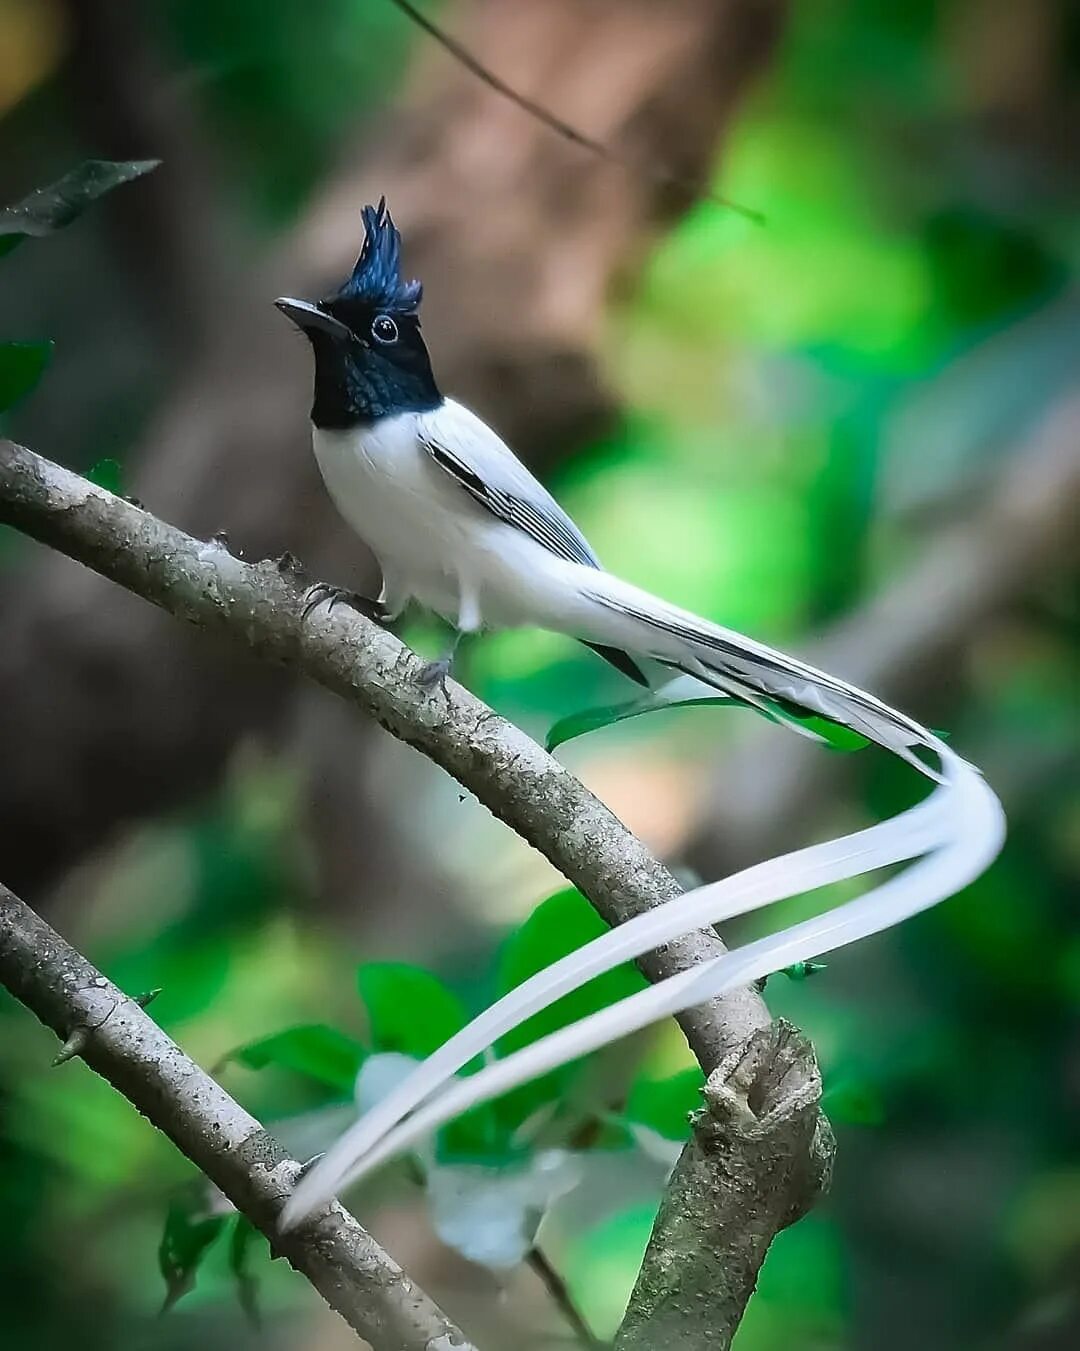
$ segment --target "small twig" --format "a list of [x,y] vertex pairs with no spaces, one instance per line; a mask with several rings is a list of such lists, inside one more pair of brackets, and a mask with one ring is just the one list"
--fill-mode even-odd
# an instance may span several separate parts
[[513,88],[483,64],[462,44],[419,10],[408,0],[391,0],[392,4],[438,43],[456,60],[489,87],[566,140],[630,172],[647,174],[654,182],[683,188],[694,196],[703,196],[759,225],[766,222],[761,212],[746,207],[708,189],[699,181],[660,166],[643,164],[598,140],[569,123],[547,108]]
[[592,1351],[599,1351],[603,1348],[608,1348],[611,1344],[596,1338],[574,1303],[565,1282],[538,1247],[534,1247],[530,1252],[527,1259],[528,1264],[539,1277],[554,1302],[572,1328],[579,1343]]

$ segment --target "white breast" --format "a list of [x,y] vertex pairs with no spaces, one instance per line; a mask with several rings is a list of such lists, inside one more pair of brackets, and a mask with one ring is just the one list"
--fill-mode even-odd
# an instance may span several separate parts
[[432,474],[433,467],[415,435],[416,414],[407,413],[379,421],[375,426],[341,431],[314,429],[313,442],[316,459],[328,490],[341,514],[377,557],[384,577],[384,604],[395,612],[412,597],[447,617],[457,616],[459,586],[448,563],[454,558],[453,513],[439,509],[439,484]]
[[383,604],[395,614],[412,598],[464,630],[535,623],[561,628],[564,586],[560,575],[569,566],[520,531],[494,518],[434,461],[417,438],[418,423],[429,432],[460,433],[459,423],[495,438],[470,412],[448,402],[435,414],[401,414],[368,427],[344,431],[315,430],[313,440],[316,458],[330,494],[342,516],[376,555],[384,576]]

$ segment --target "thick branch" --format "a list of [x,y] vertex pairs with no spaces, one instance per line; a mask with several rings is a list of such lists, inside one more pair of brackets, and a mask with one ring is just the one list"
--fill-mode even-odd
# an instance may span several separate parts
[[300,1168],[264,1128],[178,1048],[134,1000],[126,996],[7,888],[0,884],[0,983],[64,1040],[80,1029],[87,1030],[81,1057],[177,1145],[270,1240],[275,1250],[308,1279],[330,1306],[378,1351],[472,1351],[466,1338],[343,1208],[337,1205],[284,1236],[276,1232],[276,1219]]
[[[395,636],[345,607],[321,608],[302,621],[303,584],[295,569],[268,560],[251,565],[231,555],[223,544],[202,542],[26,449],[0,441],[0,519],[77,560],[178,617],[241,642],[259,656],[301,671],[374,717],[386,729],[439,764],[578,886],[612,925],[679,894],[679,884],[613,814],[537,744],[458,685],[448,684],[448,698],[433,697],[415,678],[422,664]],[[769,1016],[758,994],[745,989],[684,1016],[684,1029],[706,1072]],[[725,951],[716,935],[703,932],[641,960],[646,976],[655,981]]]
[[[610,923],[619,923],[678,894],[678,883],[613,814],[539,746],[460,687],[451,684],[446,700],[433,696],[417,682],[422,663],[390,633],[344,607],[320,608],[303,620],[303,587],[291,559],[245,564],[219,543],[199,541],[11,441],[0,442],[0,517],[182,619],[233,638],[259,656],[301,671],[373,716],[382,726],[438,763],[576,884]],[[815,1198],[827,1171],[808,1157],[794,1166],[791,1143],[766,1132],[754,1144],[755,1168],[728,1167],[722,1146],[687,1151],[679,1176],[694,1178],[712,1199],[709,1243],[743,1255],[721,1308],[699,1306],[695,1339],[682,1327],[684,1351],[714,1346],[734,1332],[772,1236]],[[761,995],[747,987],[684,1014],[680,1021],[703,1068],[710,1074],[770,1023]],[[687,937],[639,960],[643,971],[654,982],[716,956],[726,949],[712,930]],[[809,1052],[784,1073],[784,1094],[796,1095],[816,1121],[818,1083]],[[757,1186],[771,1177],[770,1204],[762,1211]],[[751,1233],[743,1221],[751,1211],[763,1217]],[[771,1072],[768,1055],[754,1062],[766,1079]],[[787,1153],[774,1159],[771,1146],[779,1140]],[[767,1092],[751,1086],[747,1091],[760,1100]]]
[[693,1137],[680,1158],[666,1192],[624,1323],[616,1340],[616,1351],[727,1351],[740,1322],[768,1248],[776,1233],[804,1213],[804,1198],[816,1195],[831,1171],[832,1133],[819,1111],[821,1080],[811,1044],[782,1020],[758,1031],[715,1070],[705,1085],[705,1108],[697,1115]]

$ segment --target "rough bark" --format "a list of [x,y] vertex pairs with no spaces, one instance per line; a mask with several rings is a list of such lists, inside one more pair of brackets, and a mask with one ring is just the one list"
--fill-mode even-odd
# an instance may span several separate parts
[[818,1109],[822,1085],[811,1045],[789,1025],[780,1021],[756,1032],[717,1067],[705,1085],[705,1108],[695,1115],[693,1136],[672,1174],[615,1349],[626,1351],[727,1351],[755,1286],[757,1275],[775,1233],[804,1214],[806,1200],[823,1186],[830,1172],[833,1146],[831,1131]]
[[79,1032],[79,1055],[177,1145],[270,1240],[276,1253],[286,1258],[375,1351],[471,1351],[471,1343],[339,1204],[282,1236],[275,1224],[300,1169],[273,1137],[165,1034],[134,999],[129,998],[8,889],[0,883],[0,982],[65,1042]]

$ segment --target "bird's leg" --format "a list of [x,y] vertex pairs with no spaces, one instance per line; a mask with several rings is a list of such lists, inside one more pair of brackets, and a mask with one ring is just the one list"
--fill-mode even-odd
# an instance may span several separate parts
[[319,581],[308,587],[303,596],[302,620],[306,620],[319,605],[326,603],[330,614],[338,603],[342,603],[380,624],[385,624],[392,616],[385,610],[380,601],[365,597],[354,591]]
[[439,688],[445,699],[447,695],[446,681],[452,669],[454,658],[461,640],[465,634],[475,632],[480,628],[481,620],[478,597],[472,589],[461,583],[458,617],[453,640],[449,651],[442,657],[425,665],[418,678],[419,684],[429,689]]
[[448,651],[441,657],[426,664],[422,669],[417,678],[419,684],[426,689],[433,690],[438,688],[447,699],[446,681],[451,672],[457,649],[464,634],[460,629],[455,631],[454,638]]

